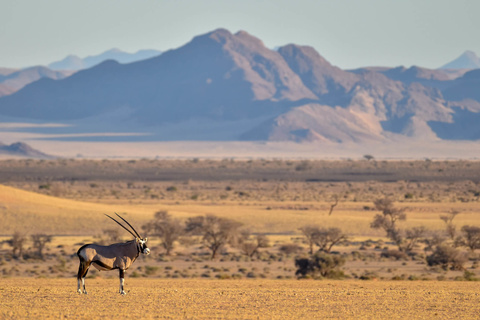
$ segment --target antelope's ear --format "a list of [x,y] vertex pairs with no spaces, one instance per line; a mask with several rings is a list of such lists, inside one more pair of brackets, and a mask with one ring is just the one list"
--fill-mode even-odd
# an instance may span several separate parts
[[137,244],[138,242],[139,244],[140,239],[139,241],[139,238],[135,238]]
[[145,238],[144,241],[147,242],[148,238]]

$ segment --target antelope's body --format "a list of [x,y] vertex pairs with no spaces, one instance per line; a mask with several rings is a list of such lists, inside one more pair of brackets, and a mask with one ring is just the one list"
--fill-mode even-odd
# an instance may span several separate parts
[[[125,294],[124,287],[124,276],[125,272],[133,263],[138,257],[140,253],[147,254],[147,256],[150,252],[146,245],[147,239],[142,239],[134,229],[136,235],[126,228],[116,220],[108,216],[110,218],[119,224],[133,235],[135,236],[135,239],[124,243],[118,243],[107,246],[104,246],[96,244],[87,244],[81,247],[77,252],[80,262],[77,278],[78,284],[77,291],[80,293],[87,293],[85,287],[85,278],[91,265],[100,271],[119,269],[120,287],[120,292],[123,296]],[[127,223],[131,228],[131,226],[127,221]],[[122,220],[126,221],[119,216]]]

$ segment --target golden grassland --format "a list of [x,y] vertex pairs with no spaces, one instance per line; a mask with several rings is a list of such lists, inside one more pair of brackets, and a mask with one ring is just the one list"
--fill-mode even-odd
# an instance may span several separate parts
[[[135,225],[140,226],[152,218],[155,212],[162,210],[168,211],[172,216],[182,219],[198,215],[211,214],[236,220],[248,227],[254,232],[275,234],[282,233],[292,234],[299,233],[298,228],[306,225],[317,224],[328,227],[340,226],[344,232],[350,235],[380,237],[382,233],[369,227],[373,216],[379,212],[371,210],[373,206],[371,202],[341,201],[332,214],[328,215],[331,202],[321,201],[275,201],[271,199],[263,201],[209,201],[187,200],[177,201],[154,199],[146,199],[136,204],[124,199],[111,199],[103,202],[83,201],[61,198],[18,189],[0,184],[0,216],[3,222],[0,226],[0,234],[7,235],[17,231],[26,233],[41,232],[56,235],[95,235],[112,226],[110,221],[103,215],[115,212],[125,214]],[[398,203],[398,207],[406,207],[408,219],[401,225],[406,227],[425,226],[430,229],[441,229],[445,226],[438,216],[455,209],[461,213],[456,219],[457,225],[480,225],[480,211],[478,202],[432,202],[404,202]]]
[[480,319],[480,296],[477,283],[465,282],[400,282],[322,281],[271,280],[170,280],[126,279],[127,296],[118,295],[118,279],[87,279],[88,296],[76,294],[76,279],[39,279],[13,278],[0,280],[0,319],[181,319],[383,319]]

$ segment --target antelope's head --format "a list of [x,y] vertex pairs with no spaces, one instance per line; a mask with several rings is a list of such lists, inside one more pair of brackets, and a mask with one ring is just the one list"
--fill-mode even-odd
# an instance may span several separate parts
[[148,238],[143,239],[139,238],[136,238],[137,243],[139,247],[141,253],[146,255],[150,254],[150,249],[148,248],[146,243],[147,243]]
[[147,246],[146,244],[147,242],[147,238],[143,239],[128,221],[127,221],[122,217],[116,213],[115,213],[118,217],[124,221],[133,231],[133,232],[127,228],[122,224],[113,218],[108,215],[104,214],[108,217],[114,221],[126,230],[133,236],[134,236],[139,250],[142,254],[146,254],[146,255],[150,254],[150,250]]

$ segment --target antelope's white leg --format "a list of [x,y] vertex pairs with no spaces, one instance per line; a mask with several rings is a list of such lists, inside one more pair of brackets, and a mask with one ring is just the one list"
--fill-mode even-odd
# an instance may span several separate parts
[[120,281],[120,292],[122,295],[126,295],[126,292],[124,290],[124,278],[121,278]]
[[122,295],[126,295],[126,292],[124,290],[124,278],[125,270],[121,269],[119,269],[120,286],[120,289],[119,290]]
[[87,294],[87,292],[85,286],[85,278],[82,278],[83,293],[86,294]]
[[80,278],[77,278],[77,292],[80,294],[82,294],[81,286],[81,282]]

